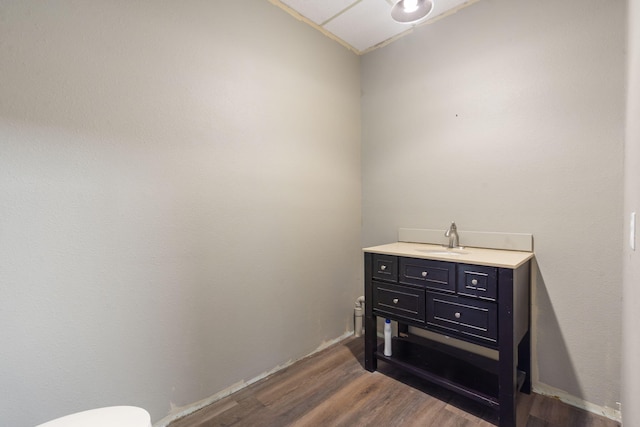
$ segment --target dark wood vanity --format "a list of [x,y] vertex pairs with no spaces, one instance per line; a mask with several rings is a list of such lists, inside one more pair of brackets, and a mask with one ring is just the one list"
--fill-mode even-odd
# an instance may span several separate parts
[[[533,253],[470,248],[464,255],[431,252],[438,255],[430,255],[419,248],[434,246],[399,242],[365,249],[365,368],[372,372],[376,370],[378,361],[389,363],[410,373],[495,409],[498,413],[500,427],[515,427],[517,391],[531,393],[530,304],[530,261]],[[393,338],[392,356],[384,356],[378,334],[377,317],[387,318],[398,322],[398,336]],[[410,331],[417,329],[432,332],[431,337],[443,338],[435,340]],[[474,345],[450,345],[457,340]],[[478,348],[491,351],[477,351]]]

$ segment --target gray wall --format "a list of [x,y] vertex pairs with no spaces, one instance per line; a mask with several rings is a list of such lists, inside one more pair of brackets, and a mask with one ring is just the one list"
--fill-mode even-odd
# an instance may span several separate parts
[[363,182],[363,245],[371,245],[394,241],[398,227],[444,228],[455,219],[460,230],[518,232],[533,233],[538,266],[534,303],[536,387],[615,410],[620,397],[621,290],[622,252],[621,248],[625,77],[625,1],[577,0],[563,1],[485,0],[436,23],[416,29],[413,34],[362,57]]
[[359,58],[264,0],[223,1],[138,2],[0,0],[0,380],[3,392],[0,425],[27,427],[78,410],[127,403],[148,408],[154,420],[304,355],[353,329],[353,303],[361,293],[360,210],[360,127]]
[[[640,264],[640,148],[640,112],[640,0],[630,0],[628,17],[629,29],[628,49],[629,55],[628,63],[627,136],[625,150],[625,223],[623,240],[624,244],[623,263],[624,268],[623,311],[623,326],[622,404],[623,422],[625,427],[640,427],[640,407],[637,403],[640,395],[640,372],[637,367],[640,356],[640,341],[638,337],[638,325],[640,325]],[[632,251],[629,244],[629,218],[631,212],[636,212],[636,250]]]
[[[0,420],[11,426],[28,426],[71,412],[104,405],[131,404],[148,408],[154,420],[301,356],[352,329],[352,300],[361,293],[360,214],[360,80],[362,76],[363,245],[395,241],[398,227],[444,228],[454,218],[463,230],[533,232],[538,263],[534,310],[538,387],[553,387],[600,406],[615,408],[619,396],[621,284],[624,258],[625,324],[636,325],[638,257],[621,249],[619,230],[638,206],[638,131],[629,120],[625,210],[622,195],[625,1],[562,1],[486,0],[363,57],[360,77],[358,57],[264,1],[222,2],[41,2],[0,0],[0,340],[0,382],[9,392],[0,405]],[[632,327],[625,329],[624,426],[640,418],[632,404],[638,393],[634,365],[639,353]],[[638,82],[632,77],[628,117],[639,114]],[[632,70],[637,68],[637,27],[631,40]]]

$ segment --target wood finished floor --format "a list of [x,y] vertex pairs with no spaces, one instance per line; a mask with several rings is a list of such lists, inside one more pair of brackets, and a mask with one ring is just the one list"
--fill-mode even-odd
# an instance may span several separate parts
[[[233,426],[237,427],[324,426],[336,426],[471,427],[492,427],[498,422],[495,414],[484,406],[457,396],[448,391],[411,377],[392,367],[379,361],[379,372],[369,373],[363,368],[363,338],[350,338],[291,366],[226,398],[212,404],[188,416],[171,423],[169,427],[202,427]],[[517,427],[619,427],[619,423],[578,409],[551,398],[535,394],[519,394],[517,408]]]

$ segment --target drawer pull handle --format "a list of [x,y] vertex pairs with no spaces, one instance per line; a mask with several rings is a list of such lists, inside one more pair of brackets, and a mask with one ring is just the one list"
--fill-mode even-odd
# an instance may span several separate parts
[[457,312],[454,314],[455,318],[459,319],[461,316],[462,315],[458,312]]
[[381,265],[380,269],[383,271],[385,271],[387,267],[386,265]]
[[394,305],[395,303],[396,305],[399,301],[399,299],[395,298],[393,300]]
[[478,280],[476,279],[472,279],[471,283],[473,284],[471,285],[476,285],[478,284]]
[[428,273],[427,271],[423,271],[422,273],[422,277],[427,277]]

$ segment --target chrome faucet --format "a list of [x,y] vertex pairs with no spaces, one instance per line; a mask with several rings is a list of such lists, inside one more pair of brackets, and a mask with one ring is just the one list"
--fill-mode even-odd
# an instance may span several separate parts
[[445,233],[445,237],[449,238],[448,248],[455,248],[459,246],[459,237],[457,231],[457,227],[455,223],[456,222],[452,222],[449,228]]

